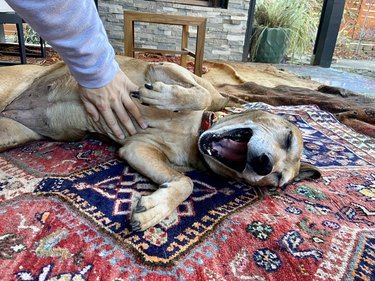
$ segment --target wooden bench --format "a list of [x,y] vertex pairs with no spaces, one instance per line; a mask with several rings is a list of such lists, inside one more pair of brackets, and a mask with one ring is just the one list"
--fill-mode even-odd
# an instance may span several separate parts
[[[135,57],[136,52],[150,53],[173,54],[181,55],[181,66],[186,67],[187,63],[187,56],[193,57],[195,62],[194,73],[199,76],[202,76],[202,69],[204,50],[206,23],[206,18],[200,17],[158,14],[128,11],[124,11],[124,28],[125,54],[126,56]],[[134,22],[143,22],[161,24],[182,26],[182,31],[181,50],[164,50],[141,48],[135,48]],[[195,52],[188,50],[188,44],[189,26],[197,26],[197,35]]]

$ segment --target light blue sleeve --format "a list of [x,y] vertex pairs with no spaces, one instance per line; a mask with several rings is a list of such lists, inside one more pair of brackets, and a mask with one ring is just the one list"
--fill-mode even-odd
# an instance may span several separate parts
[[110,83],[118,71],[118,65],[114,58],[115,54],[113,48],[109,42],[106,32],[98,14],[93,0],[6,0],[11,7],[40,35],[59,53],[80,85],[89,88],[98,88]]

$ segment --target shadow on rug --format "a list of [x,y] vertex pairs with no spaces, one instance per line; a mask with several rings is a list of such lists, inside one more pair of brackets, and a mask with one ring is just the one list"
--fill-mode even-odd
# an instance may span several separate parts
[[261,103],[250,103],[245,105],[248,109],[260,108],[283,115],[303,130],[305,148],[303,161],[316,165],[322,170],[322,179],[310,182],[298,182],[287,186],[284,190],[263,188],[258,189],[202,172],[191,170],[185,171],[194,180],[194,192],[168,219],[144,232],[130,233],[129,213],[131,198],[134,189],[145,195],[156,188],[150,181],[137,173],[117,158],[117,147],[92,139],[76,143],[37,142],[0,154],[0,265],[2,280],[211,280],[373,280],[375,276],[375,216],[375,140],[354,131],[337,121],[334,116],[313,106],[284,106],[274,107]]

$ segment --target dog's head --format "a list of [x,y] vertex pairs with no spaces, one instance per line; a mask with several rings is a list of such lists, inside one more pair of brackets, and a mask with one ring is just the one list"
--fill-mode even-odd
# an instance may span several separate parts
[[308,164],[300,164],[303,148],[303,141],[301,132],[297,127],[280,116],[263,111],[247,111],[242,113],[230,115],[223,118],[218,121],[209,129],[202,133],[199,139],[199,149],[210,168],[217,174],[231,177],[245,182],[251,185],[264,186],[283,186],[295,179],[318,178],[320,174],[319,170]]

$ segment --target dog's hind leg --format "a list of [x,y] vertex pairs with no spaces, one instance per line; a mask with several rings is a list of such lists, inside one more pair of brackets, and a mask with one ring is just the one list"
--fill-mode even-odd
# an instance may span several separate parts
[[11,119],[3,117],[0,117],[0,152],[11,148],[16,147],[31,141],[38,140],[42,139],[43,137],[26,127],[20,123]]
[[149,178],[157,184],[159,184],[159,188],[151,194],[146,196],[142,196],[134,208],[131,223],[133,231],[144,230],[155,225],[171,214],[183,201],[189,197],[192,192],[193,184],[190,178],[173,169],[168,163],[167,157],[156,147],[150,144],[137,141],[128,141],[119,151],[120,156],[124,159],[134,168]]

